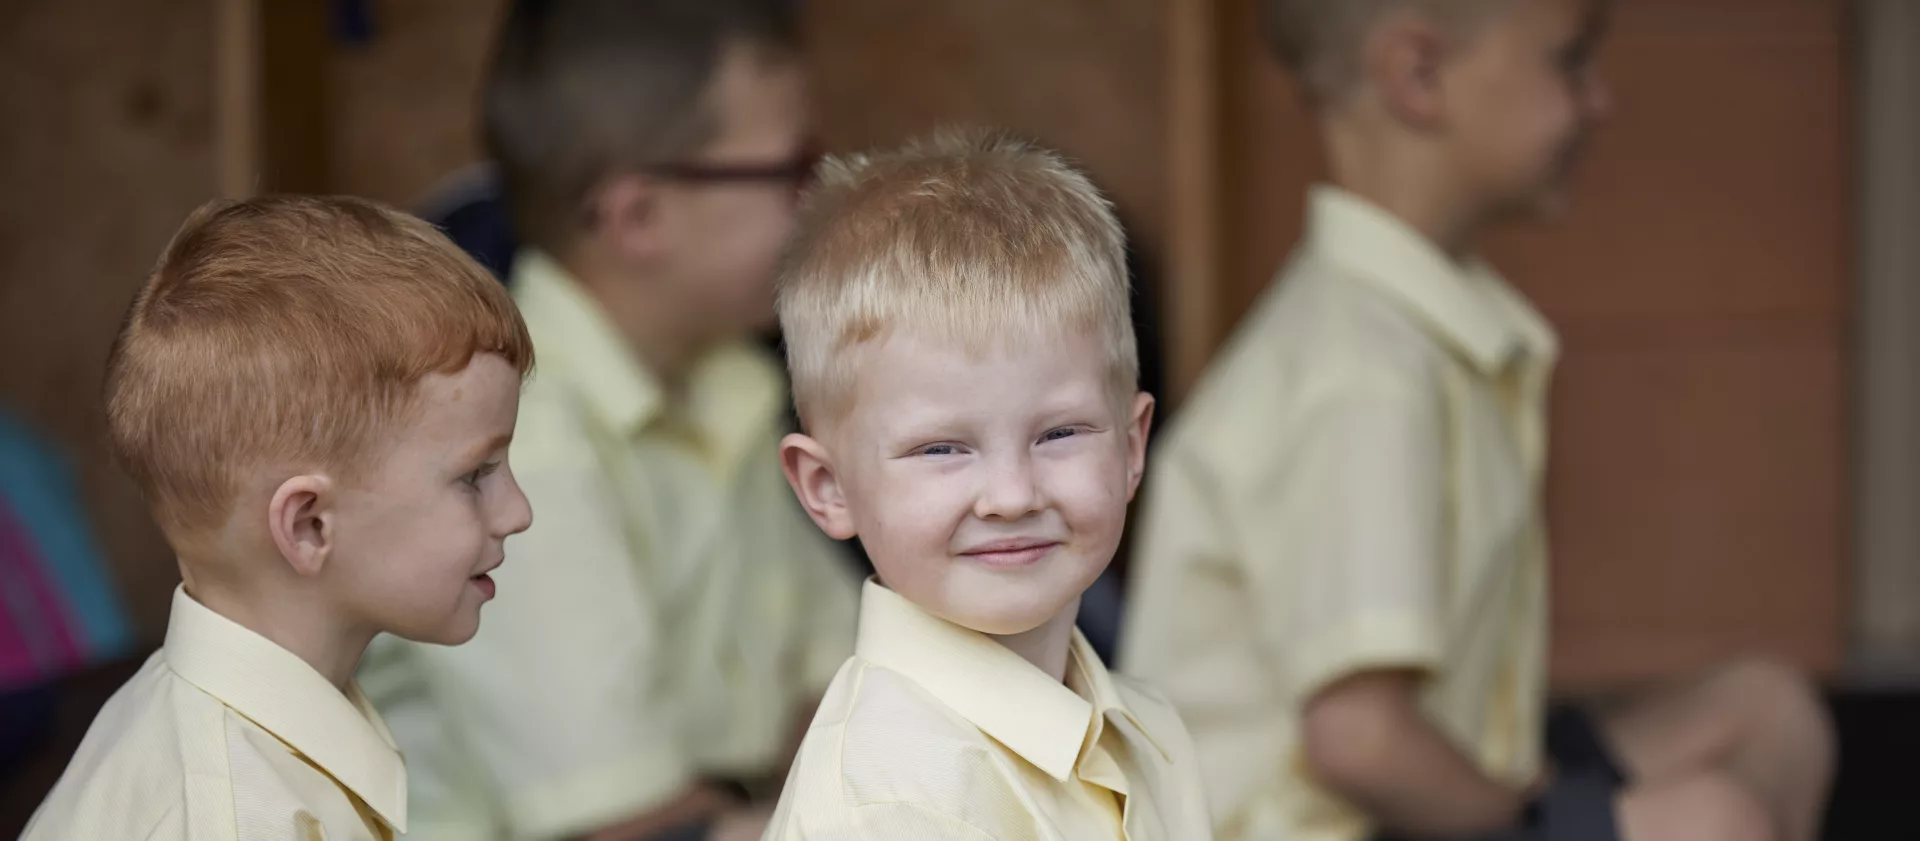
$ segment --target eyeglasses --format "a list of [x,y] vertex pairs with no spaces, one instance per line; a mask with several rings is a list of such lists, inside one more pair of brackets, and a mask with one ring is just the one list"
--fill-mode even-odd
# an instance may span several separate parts
[[638,168],[639,172],[658,179],[696,184],[751,184],[756,183],[785,184],[797,194],[811,184],[823,155],[816,150],[806,149],[788,160],[761,164],[729,164],[694,162],[679,162],[655,164]]
[[[809,146],[787,160],[753,164],[736,164],[693,162],[670,162],[639,166],[629,171],[663,181],[678,182],[693,185],[742,185],[765,184],[785,187],[795,199],[812,183],[823,154]],[[581,209],[585,223],[590,227],[597,224],[598,212],[590,200]]]

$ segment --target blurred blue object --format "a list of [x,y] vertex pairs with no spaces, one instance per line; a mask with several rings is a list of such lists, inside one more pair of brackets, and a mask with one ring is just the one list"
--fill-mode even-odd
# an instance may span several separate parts
[[0,691],[50,679],[127,653],[133,636],[88,524],[71,471],[51,443],[0,410],[0,584]]
[[49,734],[56,710],[52,686],[60,679],[130,653],[133,635],[87,523],[73,476],[52,444],[0,409],[0,772],[30,753]]

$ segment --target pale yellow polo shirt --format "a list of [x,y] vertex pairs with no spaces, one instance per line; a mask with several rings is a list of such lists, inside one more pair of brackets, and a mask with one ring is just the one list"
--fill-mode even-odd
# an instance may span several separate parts
[[810,727],[765,839],[772,841],[894,839],[1206,841],[1211,836],[1191,742],[1171,706],[1149,690],[1111,674],[1076,630],[1064,684],[990,638],[927,614],[896,593],[870,581],[863,592],[856,654],[840,669]]
[[388,841],[407,827],[407,779],[401,756],[381,719],[355,686],[345,695],[298,656],[199,604],[181,588],[175,591],[165,644],[108,702],[95,719],[63,776],[27,826],[26,841],[89,841],[111,839],[159,841]]
[[745,345],[713,351],[691,371],[682,399],[670,402],[595,301],[553,261],[531,252],[516,264],[512,287],[536,348],[538,365],[522,397],[510,462],[535,514],[532,528],[506,542],[506,564],[494,573],[498,596],[484,608],[477,637],[455,648],[377,641],[361,679],[388,719],[414,773],[413,838],[542,839],[582,833],[654,808],[698,777],[776,775],[804,721],[795,720],[851,652],[858,582],[840,554],[799,509],[781,473],[776,455],[785,398],[779,367],[765,353]]
[[1516,785],[1530,781],[1539,762],[1547,623],[1545,547],[1540,497],[1545,448],[1544,395],[1558,346],[1551,328],[1520,295],[1481,264],[1461,267],[1396,218],[1351,194],[1325,186],[1312,192],[1305,242],[1220,354],[1155,454],[1137,548],[1123,655],[1128,671],[1163,687],[1193,732],[1222,839],[1353,841],[1369,833],[1367,820],[1317,787],[1303,770],[1298,726],[1304,701],[1330,682],[1364,669],[1415,668],[1430,675],[1420,698],[1430,718],[1488,773]]

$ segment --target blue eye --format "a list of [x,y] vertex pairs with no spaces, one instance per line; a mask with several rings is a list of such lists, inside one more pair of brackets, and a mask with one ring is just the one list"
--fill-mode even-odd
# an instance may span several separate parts
[[920,454],[924,455],[939,456],[954,455],[957,449],[951,444],[934,444],[921,449]]
[[1049,431],[1043,435],[1043,441],[1052,441],[1061,440],[1078,434],[1078,430],[1071,428],[1062,428]]

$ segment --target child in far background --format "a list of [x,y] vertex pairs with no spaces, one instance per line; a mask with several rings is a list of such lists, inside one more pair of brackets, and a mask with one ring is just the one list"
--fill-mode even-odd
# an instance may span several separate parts
[[461,644],[474,634],[508,535],[526,529],[532,515],[504,459],[514,430],[521,379],[532,365],[531,343],[510,298],[486,273],[424,222],[368,201],[277,196],[208,206],[188,218],[134,302],[108,360],[106,400],[113,451],[142,491],[177,558],[184,583],[175,591],[165,643],[101,710],[69,766],[25,830],[25,839],[386,840],[407,830],[407,772],[388,731],[351,677],[371,638],[383,633],[444,645]]
[[953,135],[877,155],[830,162],[809,202],[782,281],[780,311],[804,434],[789,435],[780,448],[788,481],[816,524],[834,538],[862,540],[879,575],[864,587],[856,652],[835,677],[801,747],[767,837],[771,841],[814,839],[1013,839],[1206,841],[1210,832],[1190,742],[1177,716],[1155,692],[1111,674],[1073,623],[1084,593],[1112,561],[1143,466],[1154,400],[1140,391],[1120,229],[1108,205],[1087,180],[1052,153],[994,135]]
[[1409,838],[1551,841],[1811,841],[1817,830],[1835,758],[1825,711],[1804,678],[1784,666],[1747,659],[1594,703],[1547,709],[1547,540],[1540,499],[1546,452],[1546,391],[1559,346],[1550,324],[1474,254],[1485,232],[1514,220],[1553,214],[1566,202],[1568,173],[1611,106],[1593,60],[1607,10],[1604,0],[1266,0],[1271,40],[1310,96],[1331,164],[1331,182],[1311,191],[1305,238],[1271,289],[1213,363],[1157,457],[1137,555],[1125,665],[1166,688],[1194,732],[1221,838],[1326,841]]

